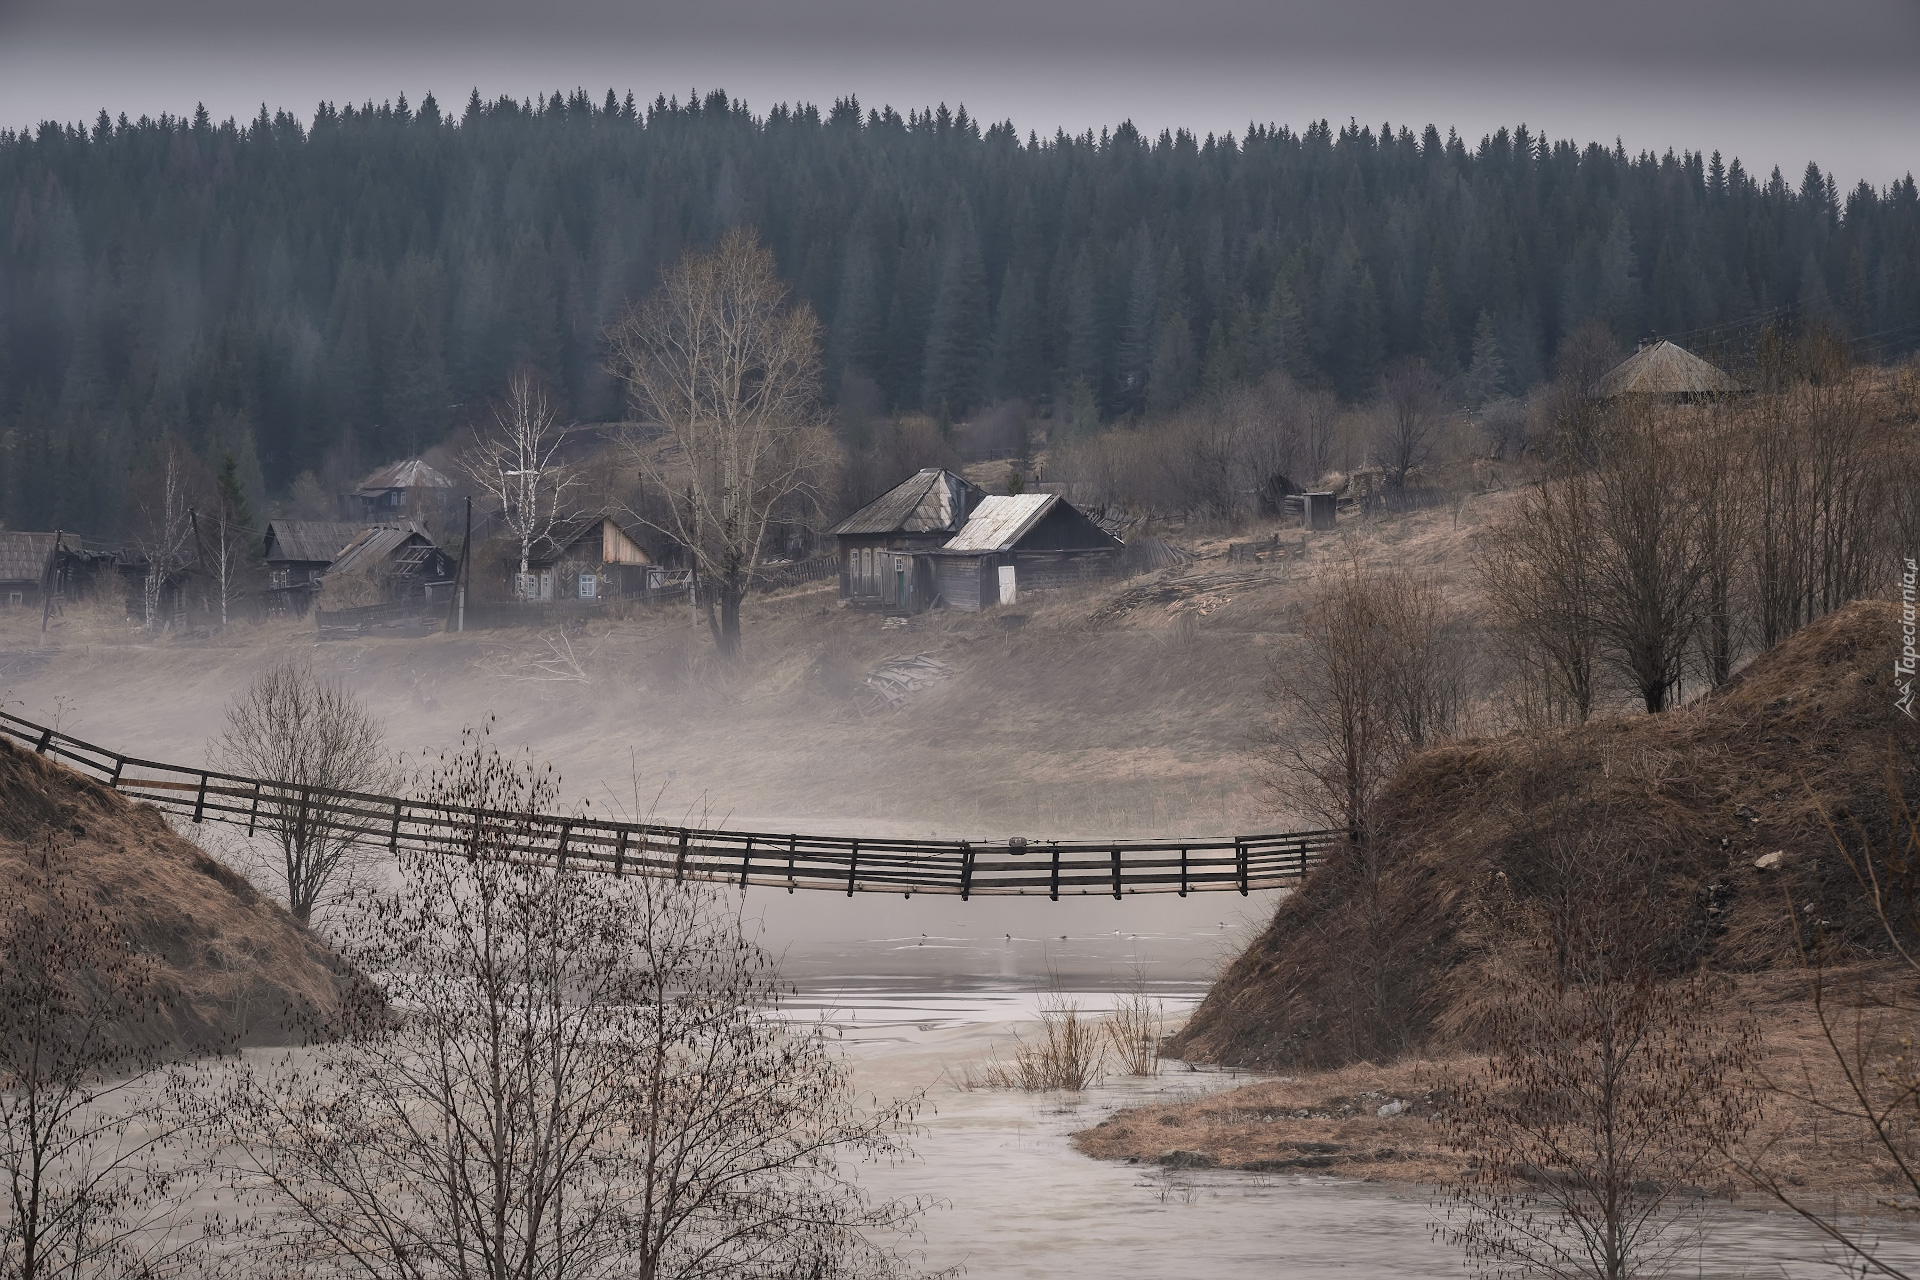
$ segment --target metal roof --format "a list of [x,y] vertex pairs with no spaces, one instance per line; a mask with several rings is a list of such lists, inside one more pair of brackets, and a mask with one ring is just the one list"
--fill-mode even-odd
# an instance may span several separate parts
[[962,528],[974,503],[982,501],[982,491],[960,476],[943,468],[925,468],[830,529],[830,535],[953,532]]
[[1606,374],[1599,383],[1598,393],[1603,399],[1628,395],[1693,396],[1732,392],[1742,389],[1738,381],[1703,359],[1670,342],[1662,340],[1642,348]]
[[363,479],[354,491],[355,497],[373,497],[390,490],[421,488],[450,488],[454,485],[447,476],[417,458],[399,461],[376,470]]
[[364,522],[274,520],[267,527],[265,560],[272,562],[332,563],[344,548],[369,527]]
[[378,525],[367,529],[343,550],[327,571],[328,576],[375,568],[392,553],[418,538],[427,548],[434,545],[429,535],[415,522],[396,525]]
[[953,552],[983,553],[1009,550],[1061,501],[1058,494],[1035,493],[1016,495],[994,495],[983,498],[958,534],[945,544],[941,550]]

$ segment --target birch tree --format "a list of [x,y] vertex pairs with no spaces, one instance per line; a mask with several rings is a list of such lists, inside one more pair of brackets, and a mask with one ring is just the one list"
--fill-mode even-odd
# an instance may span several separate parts
[[526,594],[532,547],[569,514],[565,501],[580,479],[566,463],[562,451],[570,428],[563,426],[543,385],[532,371],[520,369],[510,377],[505,392],[491,407],[489,424],[475,429],[469,448],[457,464],[465,476],[499,506],[503,520],[519,544],[517,593]]
[[176,437],[166,436],[160,442],[148,467],[137,477],[133,486],[133,545],[146,566],[142,581],[143,626],[150,633],[162,628],[160,612],[168,579],[191,562],[194,551],[193,509],[211,489],[204,467]]
[[730,657],[739,652],[739,611],[765,550],[769,529],[779,515],[811,500],[831,448],[819,409],[821,366],[818,320],[804,303],[790,303],[771,253],[749,229],[736,228],[710,252],[690,252],[667,271],[656,293],[618,317],[608,331],[612,372],[626,383],[638,421],[626,438],[641,481],[656,502],[639,517],[684,547],[692,562],[707,622],[719,652]]

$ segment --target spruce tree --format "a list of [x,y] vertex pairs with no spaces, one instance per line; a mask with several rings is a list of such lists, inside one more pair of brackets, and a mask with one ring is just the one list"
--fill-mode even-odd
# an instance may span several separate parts
[[1492,316],[1483,309],[1477,319],[1473,344],[1472,361],[1461,385],[1461,395],[1468,407],[1477,409],[1504,394],[1506,370]]

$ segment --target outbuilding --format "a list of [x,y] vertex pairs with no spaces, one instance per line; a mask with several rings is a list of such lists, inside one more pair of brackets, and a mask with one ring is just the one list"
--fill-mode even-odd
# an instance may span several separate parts
[[366,529],[344,548],[321,579],[327,587],[360,579],[372,584],[383,602],[429,597],[433,587],[450,585],[454,563],[420,524],[410,521],[404,523],[376,525]]
[[936,595],[946,606],[971,612],[998,603],[1013,603],[1020,593],[1079,584],[1116,572],[1124,544],[1055,493],[985,496],[953,538],[928,555]]
[[1597,399],[1610,400],[1626,397],[1640,397],[1667,402],[1683,403],[1742,391],[1742,385],[1730,375],[1703,359],[1669,341],[1662,340],[1645,345],[1602,377],[1595,393]]

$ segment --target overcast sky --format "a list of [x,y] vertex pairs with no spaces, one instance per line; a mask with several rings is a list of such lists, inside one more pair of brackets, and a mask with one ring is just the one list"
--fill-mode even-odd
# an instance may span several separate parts
[[1527,123],[1556,137],[1624,141],[1629,149],[1719,149],[1763,173],[1776,163],[1795,176],[1810,158],[1851,182],[1883,184],[1920,166],[1920,0],[1630,0],[1565,5],[1524,0],[1114,0],[984,0],[896,3],[876,0],[311,0],[298,4],[208,0],[0,0],[0,123],[90,119],[96,111],[183,112],[202,100],[218,115],[251,115],[263,103],[309,116],[316,102],[436,96],[456,107],[473,86],[490,96],[575,88],[678,94],[720,86],[762,110],[778,101],[829,102],[845,93],[904,109],[942,101],[1043,133],[1097,128],[1130,118],[1144,129],[1243,130],[1250,121],[1302,124],[1320,118],[1459,127],[1471,140],[1499,124]]

